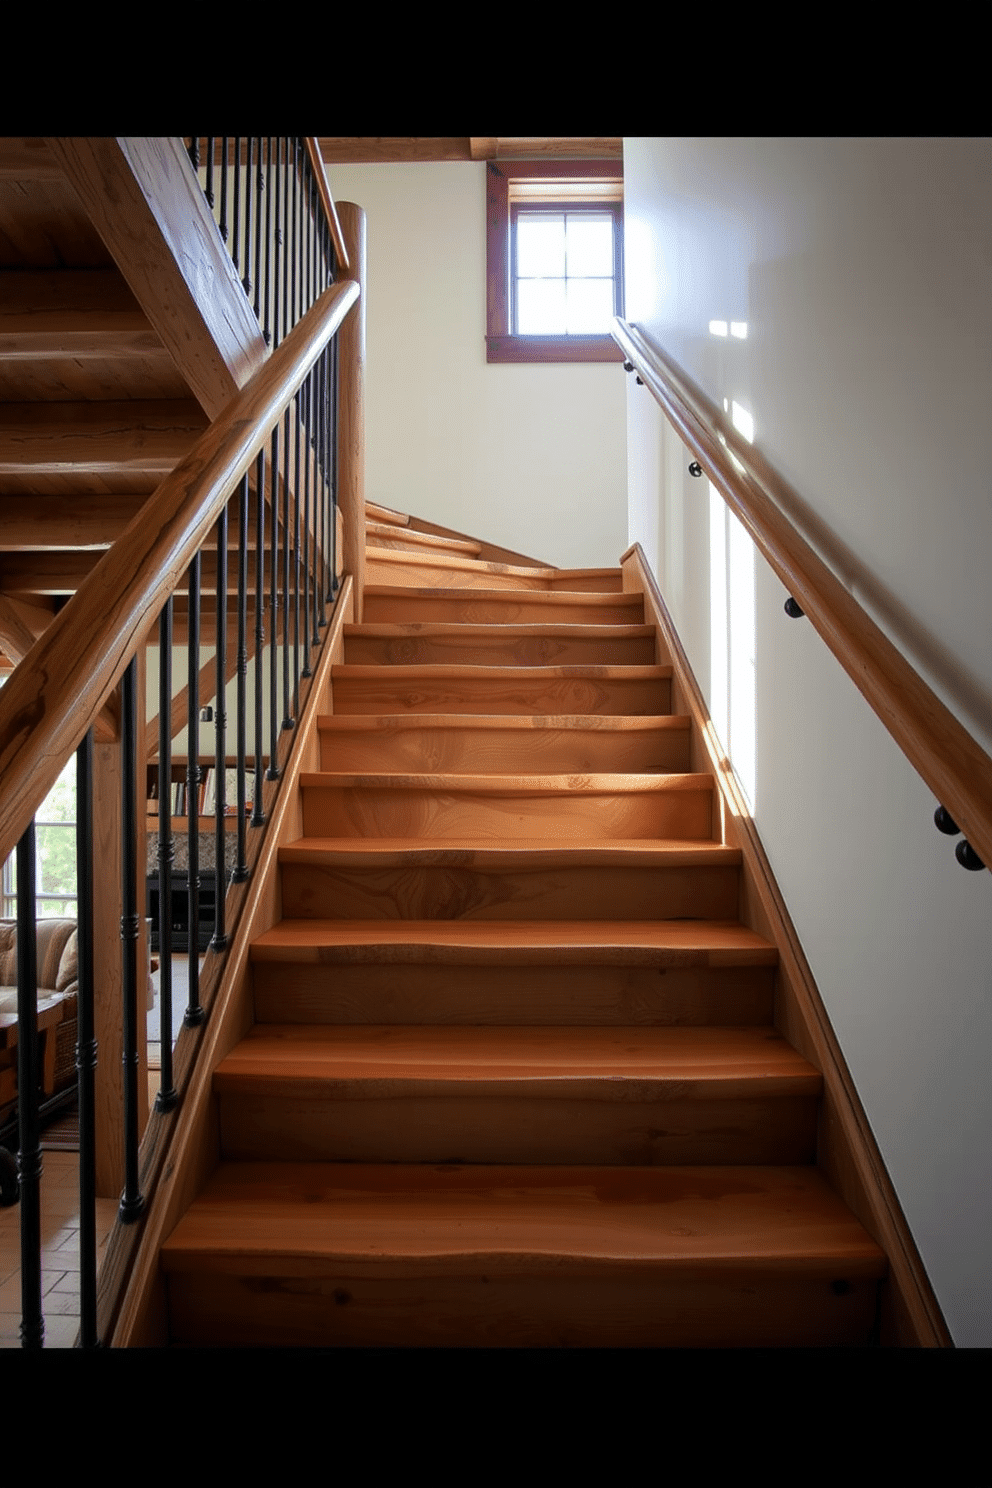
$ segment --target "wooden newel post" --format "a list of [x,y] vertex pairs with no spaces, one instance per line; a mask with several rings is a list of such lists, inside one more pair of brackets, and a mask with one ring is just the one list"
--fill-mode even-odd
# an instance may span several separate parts
[[354,620],[361,623],[363,611],[365,555],[364,413],[366,267],[366,216],[363,209],[351,202],[338,202],[337,210],[350,263],[348,275],[359,283],[362,295],[343,323],[339,335],[339,439],[338,498],[343,527],[343,571],[353,576]]

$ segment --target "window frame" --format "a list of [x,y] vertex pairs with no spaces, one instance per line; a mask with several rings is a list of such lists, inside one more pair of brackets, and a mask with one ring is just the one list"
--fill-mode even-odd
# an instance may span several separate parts
[[[513,215],[509,191],[513,180],[549,181],[623,181],[622,163],[614,161],[533,161],[487,162],[487,363],[510,363],[623,362],[623,353],[609,334],[589,336],[571,335],[540,336],[515,334],[512,327],[511,238]],[[622,203],[582,201],[580,189],[573,200],[550,195],[546,204],[549,211],[586,207],[597,211],[610,210],[615,216],[614,253],[617,313],[623,314]],[[541,207],[539,197],[528,201],[528,208]]]

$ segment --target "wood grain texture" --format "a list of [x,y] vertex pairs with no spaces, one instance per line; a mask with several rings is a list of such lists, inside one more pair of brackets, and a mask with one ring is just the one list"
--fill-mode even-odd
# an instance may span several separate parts
[[268,351],[232,262],[222,242],[179,138],[59,138],[49,138],[48,144],[120,268],[139,304],[209,417],[214,418],[263,363]]
[[385,584],[369,584],[366,589],[366,621],[372,623],[533,624],[537,623],[594,624],[643,624],[643,604],[639,594],[561,594],[540,591],[478,590],[472,591],[419,588]]
[[575,664],[650,665],[655,663],[654,629],[648,626],[542,625],[482,625],[421,622],[402,624],[368,624],[350,628],[346,636],[346,661],[353,664],[406,664],[460,662],[495,666]]
[[334,712],[351,714],[406,713],[514,714],[551,718],[572,715],[628,713],[653,716],[670,710],[670,668],[565,666],[488,668],[447,664],[396,667],[350,666],[336,667],[333,676]]
[[27,662],[11,678],[0,695],[0,768],[3,784],[0,800],[0,854],[9,852],[126,667],[129,657],[146,639],[149,615],[156,614],[210,531],[231,490],[248,467],[286,401],[353,303],[358,289],[346,281],[327,290],[312,312],[285,340],[252,381],[164,481],[146,506],[142,523],[104,555],[82,585],[73,604],[61,611]]

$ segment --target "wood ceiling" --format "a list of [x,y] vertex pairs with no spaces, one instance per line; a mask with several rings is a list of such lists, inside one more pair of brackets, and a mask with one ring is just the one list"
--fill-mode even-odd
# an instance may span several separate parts
[[318,142],[326,164],[431,162],[444,161],[480,161],[494,159],[602,159],[622,160],[622,137],[320,137]]

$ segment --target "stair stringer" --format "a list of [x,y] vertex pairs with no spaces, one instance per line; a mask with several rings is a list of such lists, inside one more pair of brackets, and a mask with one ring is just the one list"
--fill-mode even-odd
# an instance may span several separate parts
[[[273,802],[265,801],[268,818],[266,836],[246,891],[221,978],[205,1025],[199,1030],[184,1030],[175,1054],[180,1067],[184,1036],[202,1036],[202,1044],[181,1104],[174,1113],[152,1117],[145,1143],[155,1123],[175,1123],[164,1158],[158,1153],[159,1178],[144,1218],[140,1247],[108,1337],[102,1317],[99,1335],[112,1347],[165,1347],[169,1341],[164,1281],[159,1264],[159,1249],[220,1160],[219,1118],[212,1077],[217,1066],[245,1036],[254,1021],[253,988],[249,951],[252,940],[282,919],[278,848],[302,836],[303,799],[297,784],[302,773],[319,769],[320,742],[317,726],[319,716],[331,710],[331,669],[344,659],[344,626],[354,619],[352,579],[346,575],[329,622],[326,637]],[[127,1247],[128,1230],[116,1225],[100,1275],[101,1300],[118,1269],[114,1250]]]
[[714,777],[714,837],[742,852],[740,919],[744,925],[776,944],[779,953],[774,1002],[774,1025],[787,1041],[822,1073],[823,1089],[818,1123],[816,1163],[832,1187],[889,1258],[888,1282],[882,1287],[879,1345],[899,1347],[953,1347],[953,1343],[813,976],[729,760],[717,753],[708,709],[642,546],[635,543],[621,558],[624,591],[643,594],[646,621],[656,624],[657,663],[672,665],[672,712],[692,716],[690,770]]

